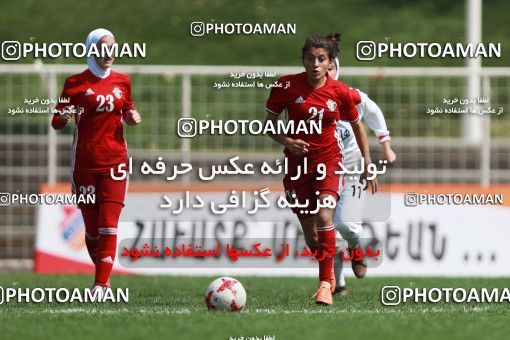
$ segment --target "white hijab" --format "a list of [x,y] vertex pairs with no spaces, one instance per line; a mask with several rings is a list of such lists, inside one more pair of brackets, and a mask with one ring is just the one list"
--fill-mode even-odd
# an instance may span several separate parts
[[340,70],[340,65],[338,57],[336,58],[335,59],[336,69],[335,80],[338,80],[339,78],[340,72],[339,68]]
[[[103,37],[108,36],[114,36],[111,32],[103,28],[99,28],[94,30],[89,33],[86,39],[86,48],[88,52],[90,47],[93,44],[97,44]],[[94,59],[94,55],[87,56],[87,64],[89,69],[96,77],[103,78],[107,78],[110,74],[110,68],[104,69],[99,66]]]

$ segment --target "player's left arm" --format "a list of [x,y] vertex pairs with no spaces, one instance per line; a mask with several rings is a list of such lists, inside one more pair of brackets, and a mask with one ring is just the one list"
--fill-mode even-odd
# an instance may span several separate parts
[[365,129],[359,118],[359,114],[353,100],[347,90],[346,93],[343,97],[342,106],[340,109],[341,115],[341,119],[349,122],[352,128],[364,161],[364,173],[360,177],[360,181],[362,184],[366,180],[365,191],[370,185],[372,194],[376,194],[378,186],[376,178],[369,180],[367,179],[368,175],[367,168],[368,170],[368,165],[372,163],[370,155],[369,147]]
[[372,194],[376,193],[378,189],[377,179],[369,180],[367,179],[368,175],[368,166],[372,163],[366,134],[365,129],[361,121],[359,119],[354,122],[350,123],[354,133],[355,137],[363,158],[364,162],[364,173],[360,177],[360,182],[367,181],[364,190],[366,190],[370,185]]
[[364,93],[358,90],[361,97],[361,103],[363,110],[363,118],[369,127],[377,137],[382,149],[382,158],[388,162],[388,166],[394,164],[396,160],[396,153],[392,150],[390,142],[391,138],[387,126],[384,115],[378,105]]
[[128,76],[126,87],[126,94],[122,112],[124,121],[129,125],[135,125],[141,123],[141,116],[138,111],[134,108],[134,104],[131,93],[131,80]]

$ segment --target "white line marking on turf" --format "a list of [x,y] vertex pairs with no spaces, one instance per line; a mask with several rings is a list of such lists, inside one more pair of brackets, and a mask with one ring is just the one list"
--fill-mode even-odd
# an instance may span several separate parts
[[[437,306],[420,308],[416,307],[403,309],[399,309],[388,307],[365,309],[309,309],[287,310],[265,309],[242,310],[242,314],[418,314],[458,312],[459,308],[448,308]],[[76,307],[74,308],[47,308],[40,310],[22,310],[21,314],[49,314],[53,315],[64,314],[91,314],[108,315],[123,314],[132,311],[146,315],[161,315],[165,314],[178,315],[195,314],[207,312],[206,308],[181,308],[171,309],[167,308],[147,309],[128,308],[114,309],[102,309],[94,308]],[[463,307],[464,313],[483,313],[489,311],[490,307],[481,307],[476,306],[472,307]]]

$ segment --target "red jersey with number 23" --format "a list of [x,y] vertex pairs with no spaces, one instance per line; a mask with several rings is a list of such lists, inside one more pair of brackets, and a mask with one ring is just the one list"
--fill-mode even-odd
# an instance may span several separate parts
[[[75,118],[76,124],[74,133],[73,150],[73,160],[72,167],[74,172],[94,173],[107,171],[121,163],[127,163],[127,150],[123,132],[123,125],[122,120],[123,114],[134,108],[131,93],[131,81],[129,76],[111,71],[107,78],[99,78],[95,76],[88,70],[72,76],[66,79],[61,97],[70,99],[69,103],[61,103],[55,108],[60,111],[67,106],[74,105],[76,111]],[[59,118],[57,113],[54,117],[54,121]]]
[[322,120],[322,133],[307,133],[289,134],[288,137],[295,139],[301,139],[309,144],[308,152],[302,156],[296,156],[286,149],[284,151],[291,164],[302,163],[303,156],[307,158],[308,164],[308,173],[314,173],[319,163],[330,164],[341,162],[341,147],[340,138],[336,130],[336,121],[341,120],[353,122],[358,120],[358,112],[350,95],[348,86],[327,76],[326,82],[322,87],[315,89],[308,84],[305,72],[299,74],[284,76],[277,81],[284,87],[273,87],[266,103],[266,110],[271,113],[279,115],[285,109],[288,121],[294,121],[294,125],[298,126],[298,121],[317,120]]

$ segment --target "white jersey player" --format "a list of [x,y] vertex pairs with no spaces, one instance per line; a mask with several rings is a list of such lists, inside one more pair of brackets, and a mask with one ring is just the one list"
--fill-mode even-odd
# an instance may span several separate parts
[[[347,175],[344,175],[344,185],[334,213],[334,224],[337,231],[337,243],[343,239],[347,242],[350,249],[355,249],[359,244],[362,232],[362,215],[364,207],[365,197],[365,193],[364,188],[357,178],[351,178]],[[383,113],[376,103],[369,98],[366,94],[357,89],[351,89],[353,98],[359,113],[359,117],[363,119],[378,138],[382,148],[382,158],[390,165],[395,162],[396,156],[390,145],[390,134],[387,128]],[[337,124],[337,130],[342,141],[343,145],[343,164],[346,170],[353,170],[355,167],[360,168],[362,160],[361,152],[356,142],[352,128],[340,120]],[[340,255],[338,255],[334,262],[335,266],[335,274],[337,285],[336,292],[342,295],[347,295],[347,291],[343,272],[343,261]],[[338,79],[339,73],[339,63],[337,58],[328,71],[333,78]]]

